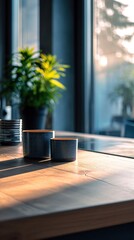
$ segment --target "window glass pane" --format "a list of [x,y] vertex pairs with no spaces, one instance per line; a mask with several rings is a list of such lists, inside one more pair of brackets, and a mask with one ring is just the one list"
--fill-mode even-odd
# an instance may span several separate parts
[[36,49],[40,48],[39,47],[39,0],[20,0],[19,9],[19,47],[32,46]]
[[[34,47],[36,51],[37,50],[39,49],[39,0],[16,0],[12,1],[12,8],[13,13],[12,20],[12,52],[16,52],[20,48],[29,46]],[[16,118],[19,117],[18,105],[14,104],[13,103],[12,110],[12,118]]]
[[95,128],[96,132],[100,132],[105,129],[119,130],[120,131],[122,119],[128,117],[133,117],[134,88],[134,69],[133,65],[134,61],[134,16],[133,12],[134,6],[134,0],[94,0],[94,49],[95,83]]

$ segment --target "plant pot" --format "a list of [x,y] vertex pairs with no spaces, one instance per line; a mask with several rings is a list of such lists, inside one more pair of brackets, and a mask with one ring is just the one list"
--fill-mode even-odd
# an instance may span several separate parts
[[134,138],[134,119],[125,119],[124,122],[122,129],[121,136],[124,137],[130,138]]
[[45,127],[47,117],[47,113],[48,111],[46,107],[39,108],[27,107],[26,107],[21,110],[22,122],[22,126],[23,130],[36,129],[44,129]]

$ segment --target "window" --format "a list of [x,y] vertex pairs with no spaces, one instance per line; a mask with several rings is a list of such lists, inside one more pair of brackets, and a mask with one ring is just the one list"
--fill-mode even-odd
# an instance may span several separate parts
[[[12,52],[16,52],[18,49],[19,48],[29,46],[33,47],[38,50],[39,48],[39,1],[37,0],[14,0],[12,4],[12,13],[13,11],[12,18]],[[19,118],[19,114],[18,107],[17,105],[13,104],[12,109],[12,118]]]
[[21,47],[31,46],[35,48],[35,49],[39,49],[39,1],[37,0],[17,0],[13,1],[13,46],[13,52],[17,49]]
[[19,45],[24,47],[25,46],[32,46],[36,49],[40,48],[39,47],[39,1],[37,0],[20,0],[19,12],[20,14],[20,19],[19,38]]
[[[113,119],[123,119],[126,117],[132,117],[133,111],[134,89],[134,72],[133,68],[134,58],[134,14],[133,16],[134,0],[94,0],[93,15],[94,13],[93,38],[93,49],[94,71],[94,116],[95,132],[100,133],[105,130],[113,128],[115,130],[120,130],[121,125],[117,121],[113,127],[112,122]],[[87,8],[87,14],[90,14],[90,10],[91,9]]]

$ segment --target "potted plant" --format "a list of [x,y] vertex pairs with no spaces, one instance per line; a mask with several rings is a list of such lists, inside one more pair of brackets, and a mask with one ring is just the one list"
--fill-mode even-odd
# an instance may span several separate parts
[[65,90],[65,86],[59,81],[60,78],[65,76],[66,69],[69,66],[59,63],[56,56],[49,54],[44,54],[39,51],[36,51],[32,48],[26,47],[13,54],[9,63],[7,73],[8,78],[2,82],[1,96],[6,96],[11,102],[12,98],[18,105],[19,103],[20,114],[22,118],[23,122],[23,129],[44,128],[45,124],[45,118],[47,111],[52,110],[55,104],[61,95],[61,90]]

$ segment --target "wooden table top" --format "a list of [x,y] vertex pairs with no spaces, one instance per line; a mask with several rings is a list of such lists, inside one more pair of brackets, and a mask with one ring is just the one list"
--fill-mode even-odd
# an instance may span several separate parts
[[134,222],[134,159],[125,157],[116,156],[88,151],[78,150],[78,156],[76,161],[64,163],[55,163],[50,160],[32,161],[23,159],[22,150],[22,144],[15,146],[0,146],[0,239],[36,239],[47,238],[55,236],[59,236],[64,234],[95,229],[125,223]]

